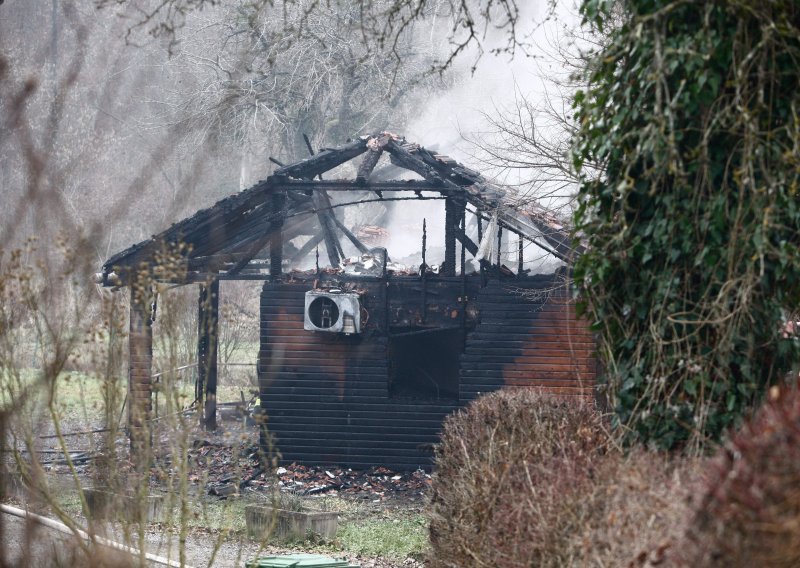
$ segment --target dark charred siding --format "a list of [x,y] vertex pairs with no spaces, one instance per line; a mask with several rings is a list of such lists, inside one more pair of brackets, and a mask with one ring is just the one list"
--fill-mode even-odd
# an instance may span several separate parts
[[494,391],[505,386],[538,388],[554,394],[591,395],[595,380],[594,345],[588,326],[576,319],[574,307],[568,288],[559,286],[559,276],[547,275],[507,281],[492,280],[479,292],[477,305],[480,315],[480,323],[467,339],[465,352],[461,359],[461,375],[460,398],[463,403],[483,393]]
[[[487,287],[478,291],[479,277],[468,278],[469,317],[462,321],[460,299],[465,285],[460,279],[444,278],[427,286],[427,319],[423,315],[419,279],[392,279],[387,307],[384,281],[358,282],[368,320],[360,335],[352,336],[303,330],[304,295],[310,283],[265,284],[261,295],[261,345],[259,369],[261,405],[268,415],[268,428],[285,461],[365,467],[379,464],[398,469],[429,467],[443,418],[479,394],[507,386],[543,388],[550,392],[589,396],[594,381],[593,344],[587,328],[576,321],[567,289],[554,290],[555,276],[539,276],[518,280],[490,281]],[[390,345],[386,332],[386,315],[393,327],[425,320],[430,324],[449,328],[465,322],[468,330],[463,355],[454,359],[459,387],[450,398],[402,398],[391,384]]]
[[304,293],[309,289],[308,284],[265,284],[261,299],[260,391],[262,408],[267,412],[269,429],[285,462],[334,463],[358,467],[380,464],[399,469],[412,469],[431,465],[432,445],[436,442],[443,417],[457,408],[455,403],[388,398],[387,340],[383,332],[382,282],[358,285],[367,292],[362,301],[371,315],[363,334],[352,336],[304,331],[303,326]]

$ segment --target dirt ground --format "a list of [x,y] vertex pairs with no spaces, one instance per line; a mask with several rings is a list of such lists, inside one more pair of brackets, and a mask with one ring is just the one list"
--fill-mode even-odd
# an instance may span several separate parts
[[[25,520],[6,515],[3,524],[3,552],[6,565],[15,566],[81,566],[84,557],[75,554],[75,546],[67,535],[44,528],[36,530],[32,544],[26,540],[27,534]],[[241,568],[247,561],[264,556],[308,552],[304,547],[263,546],[245,539],[225,539],[218,543],[214,536],[195,531],[187,535],[185,550],[185,562],[187,567],[198,567],[211,566],[221,568]],[[422,565],[414,559],[396,560],[339,552],[326,554],[334,558],[345,559],[350,563],[365,568],[417,567]],[[179,560],[176,540],[156,531],[147,531],[146,536],[147,552],[174,560]],[[124,555],[117,555],[116,560],[124,566],[126,559]],[[149,566],[160,566],[155,563],[148,563]],[[28,551],[28,557],[24,556],[23,551]]]
[[[258,456],[256,429],[239,420],[221,422],[218,432],[211,434],[197,430],[192,432],[188,464],[189,493],[195,517],[185,537],[185,564],[191,566],[240,567],[259,556],[308,552],[344,559],[363,568],[420,567],[422,554],[373,554],[358,551],[359,545],[340,541],[296,543],[292,545],[260,544],[248,538],[244,526],[244,505],[274,500],[275,489],[312,507],[333,502],[340,512],[340,533],[342,522],[357,522],[370,539],[381,539],[381,532],[369,536],[374,521],[376,531],[420,521],[430,477],[425,471],[396,472],[377,466],[366,471],[356,471],[346,468],[287,464],[276,469],[262,470]],[[3,514],[2,549],[12,566],[21,560],[29,566],[78,566],[84,561],[75,559],[69,537],[47,529],[36,530],[34,543],[28,542],[25,521]],[[88,526],[77,494],[76,479],[55,444],[43,443],[41,448],[44,474],[53,493],[63,501],[63,508],[80,527]],[[92,487],[97,476],[95,453],[87,436],[71,438],[68,449],[81,487]],[[178,560],[179,537],[166,523],[152,522],[145,527],[146,552]],[[156,462],[151,475],[151,491],[156,494],[167,490],[170,472],[175,469],[166,432],[156,439]],[[124,526],[113,523],[102,528],[108,537],[138,547],[134,535],[123,536]],[[24,490],[19,490],[9,504],[25,507],[26,497]],[[122,456],[126,452],[127,440],[122,435],[116,447]],[[39,510],[44,516],[53,517],[51,511]],[[33,555],[29,559],[22,556],[26,549]],[[94,442],[99,448],[99,436],[94,435]]]

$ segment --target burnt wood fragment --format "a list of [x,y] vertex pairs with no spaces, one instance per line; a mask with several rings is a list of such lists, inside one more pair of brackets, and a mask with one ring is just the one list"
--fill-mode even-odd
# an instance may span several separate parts
[[362,159],[357,172],[356,179],[357,183],[363,183],[367,181],[378,162],[386,146],[391,139],[390,135],[384,133],[378,136],[370,138],[367,143],[368,150]]
[[464,232],[463,228],[458,227],[455,232],[455,236],[459,242],[463,245],[470,254],[474,256],[478,250],[478,245],[471,240]]
[[342,232],[351,242],[357,249],[360,253],[364,254],[369,252],[369,248],[365,245],[334,215],[332,215],[333,220],[336,225]]
[[326,172],[359,155],[366,151],[367,147],[367,140],[360,139],[356,141],[336,149],[324,149],[312,157],[292,165],[281,168],[275,171],[273,175],[278,177],[311,178]]
[[341,263],[341,258],[339,252],[339,245],[335,230],[335,223],[332,219],[331,201],[324,191],[319,192],[315,192],[312,198],[323,234],[330,265],[335,268],[339,267]]

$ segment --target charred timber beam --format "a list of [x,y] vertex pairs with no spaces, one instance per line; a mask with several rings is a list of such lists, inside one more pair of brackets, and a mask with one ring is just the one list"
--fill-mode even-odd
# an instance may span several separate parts
[[572,262],[585,251],[584,246],[573,247],[572,238],[568,230],[549,221],[537,219],[532,215],[507,209],[501,209],[498,218],[500,222],[514,231],[523,235],[537,245],[565,262]]
[[457,239],[463,246],[468,251],[473,255],[477,254],[478,249],[478,245],[469,238],[464,231],[463,228],[460,227],[456,229],[455,235]]
[[300,261],[312,251],[316,247],[324,240],[324,236],[322,232],[321,232],[316,235],[312,236],[290,259],[290,265]]
[[403,337],[416,336],[426,334],[455,331],[463,329],[459,326],[441,326],[443,327],[429,328],[416,330],[412,331],[396,333],[393,333],[389,336],[392,338],[398,338]]
[[463,199],[448,198],[445,202],[445,249],[444,268],[443,275],[448,276],[455,276],[456,270],[456,241],[459,230],[459,226],[464,215],[466,203]]
[[312,178],[327,171],[336,167],[365,152],[367,148],[367,139],[359,139],[359,140],[335,149],[325,149],[313,156],[298,163],[278,169],[274,172],[273,176],[282,177],[305,178]]
[[285,210],[286,198],[285,194],[280,194],[276,193],[273,197],[273,210],[277,213],[273,223],[273,228],[270,233],[270,238],[269,242],[270,248],[270,274],[272,282],[276,280],[282,275],[283,247],[283,228],[286,214]]
[[194,254],[209,255],[223,247],[226,241],[226,235],[235,233],[239,227],[250,219],[261,214],[267,200],[273,189],[272,185],[267,182],[261,182],[255,186],[237,195],[221,200],[211,208],[199,212],[192,217],[176,224],[162,234],[161,238],[167,242],[192,244]]
[[[343,191],[404,192],[433,191],[439,193],[448,194],[448,189],[435,185],[430,182],[421,180],[366,181],[362,183],[352,180],[298,180],[292,179],[280,181],[277,186],[283,189],[302,191],[310,190],[332,192]],[[458,189],[459,194],[463,191]]]
[[[445,185],[446,180],[443,179],[437,169],[427,164],[422,160],[411,153],[411,151],[398,142],[391,139],[386,145],[386,149],[391,155],[391,162],[396,165],[416,173],[435,186],[441,186]],[[458,185],[452,184],[457,190],[461,189]]]
[[261,231],[261,235],[255,234],[249,242],[240,243],[239,246],[249,246],[244,254],[228,272],[228,275],[234,275],[240,271],[268,244],[270,245],[271,273],[275,275],[280,275],[280,264],[282,258],[278,260],[277,271],[275,261],[276,250],[282,250],[282,236],[284,221],[287,214],[286,207],[286,196],[283,192],[273,193],[271,211],[268,218],[262,221],[265,227]]
[[245,213],[263,204],[272,189],[272,184],[268,181],[262,181],[247,190],[219,201],[213,207],[199,211],[191,217],[175,224],[170,228],[146,241],[140,242],[111,257],[104,265],[104,270],[110,272],[116,267],[132,267],[148,260],[166,244],[175,244],[179,243],[194,244],[200,237],[204,237],[212,233],[213,229],[229,225],[232,220],[239,218]]
[[327,250],[329,261],[332,267],[338,268],[341,263],[339,252],[339,244],[335,232],[335,224],[332,218],[331,203],[326,193],[322,192],[315,192],[313,196],[313,202],[317,212]]
[[337,226],[342,232],[351,242],[359,251],[359,252],[363,254],[368,252],[369,248],[365,245],[334,215],[332,215],[333,220]]
[[149,467],[151,444],[152,386],[152,325],[150,304],[151,296],[148,286],[131,286],[130,296],[129,341],[128,423],[131,455],[135,467],[141,471]]
[[195,397],[199,407],[203,409],[201,420],[201,426],[208,431],[216,430],[216,410],[218,337],[219,280],[215,279],[209,283],[200,284],[199,288],[198,309],[198,341],[197,346],[198,368],[198,374]]
[[376,166],[383,152],[391,137],[385,133],[377,137],[369,139],[367,143],[367,150],[360,164],[357,172],[356,181],[360,183],[366,183],[372,172]]
[[[573,248],[569,231],[555,222],[533,212],[525,213],[503,205],[502,200],[506,192],[485,182],[482,177],[464,168],[461,168],[463,174],[469,179],[474,179],[475,183],[468,187],[463,187],[448,179],[442,177],[439,169],[432,164],[426,163],[421,152],[413,153],[392,139],[387,145],[386,149],[392,156],[392,162],[417,173],[433,184],[440,185],[452,195],[461,194],[477,209],[485,211],[499,207],[499,218],[500,222],[515,231],[524,235],[535,243],[562,260],[570,262],[584,251],[583,247]],[[544,247],[540,241],[545,240]]]
[[190,258],[187,264],[188,271],[201,271],[213,273],[218,270],[226,269],[240,261],[245,255],[245,253],[227,253],[223,254],[216,254],[209,256]]
[[[235,253],[239,251],[243,248],[267,235],[270,228],[262,217],[261,219],[254,219],[246,231],[242,233],[236,241],[232,242],[224,249],[219,253]],[[302,233],[306,230],[307,224],[307,220],[295,217],[304,214],[314,214],[313,207],[307,210],[300,210],[293,208],[287,210],[284,216],[293,220],[285,222],[284,227],[284,240],[290,240]]]

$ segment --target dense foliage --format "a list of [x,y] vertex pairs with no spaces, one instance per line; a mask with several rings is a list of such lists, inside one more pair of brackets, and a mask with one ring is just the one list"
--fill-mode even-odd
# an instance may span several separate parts
[[787,312],[800,301],[800,259],[798,253],[800,158],[800,4],[792,0],[720,0],[709,2],[630,0],[615,3],[587,0],[581,9],[585,22],[607,33],[608,40],[589,67],[587,87],[577,95],[576,108],[580,128],[575,151],[576,166],[599,162],[602,170],[586,176],[580,191],[581,205],[576,217],[578,231],[588,246],[588,253],[577,262],[576,277],[583,293],[584,308],[598,332],[605,377],[616,412],[617,425],[625,427],[630,439],[645,439],[666,448],[717,437],[736,422],[799,357],[799,342],[781,332]]
[[800,393],[795,389],[780,390],[773,386],[769,402],[761,408],[753,420],[747,422],[706,466],[694,512],[679,551],[685,566],[750,566],[795,567],[800,565],[800,541],[797,537],[797,528],[800,523],[800,493],[796,490],[800,484]]

